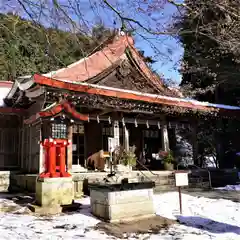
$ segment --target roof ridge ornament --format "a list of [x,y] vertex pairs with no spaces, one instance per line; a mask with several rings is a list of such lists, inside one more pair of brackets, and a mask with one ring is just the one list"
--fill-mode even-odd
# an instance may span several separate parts
[[125,36],[126,34],[124,30],[122,29],[124,28],[119,28],[118,31],[118,35],[121,36]]

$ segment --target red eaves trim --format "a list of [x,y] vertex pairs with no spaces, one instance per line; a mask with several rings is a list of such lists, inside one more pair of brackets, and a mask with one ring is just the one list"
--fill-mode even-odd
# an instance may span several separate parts
[[198,110],[214,112],[219,111],[219,109],[200,105],[193,104],[189,102],[185,102],[180,99],[178,100],[180,101],[174,100],[170,100],[165,98],[157,97],[158,98],[148,96],[140,95],[139,95],[132,93],[123,92],[119,90],[101,89],[96,87],[92,87],[73,83],[65,82],[54,79],[49,78],[41,75],[35,74],[34,77],[34,81],[39,84],[56,88],[65,89],[72,91],[78,92],[82,92],[90,94],[102,95],[103,96],[114,97],[122,99],[141,101],[152,103],[160,104],[164,105],[181,107]]
[[89,117],[76,111],[67,101],[64,101],[56,105],[49,109],[42,111],[38,112],[37,114],[33,115],[29,118],[25,120],[24,121],[25,124],[31,124],[37,121],[38,119],[43,118],[47,118],[52,117],[64,111],[69,114],[74,118],[83,121],[87,121]]
[[6,87],[11,88],[13,84],[13,82],[9,81],[0,81],[0,87]]
[[21,114],[25,113],[25,110],[24,109],[20,109],[8,107],[0,107],[0,113],[7,114]]

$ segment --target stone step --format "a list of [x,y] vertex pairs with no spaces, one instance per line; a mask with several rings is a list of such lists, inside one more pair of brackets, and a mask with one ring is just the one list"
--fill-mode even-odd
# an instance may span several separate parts
[[190,183],[188,187],[189,188],[199,188],[206,189],[210,188],[210,186],[209,182],[201,182],[199,183]]
[[171,191],[175,191],[178,189],[173,185],[156,185],[154,189],[154,192],[157,193]]

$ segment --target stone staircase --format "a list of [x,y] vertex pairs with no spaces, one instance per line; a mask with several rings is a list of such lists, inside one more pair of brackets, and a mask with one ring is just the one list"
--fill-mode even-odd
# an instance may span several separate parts
[[[188,175],[189,181],[189,185],[186,187],[182,187],[185,189],[192,189],[190,190],[196,189],[200,189],[205,190],[218,187],[223,187],[227,185],[234,185],[239,184],[239,182],[238,171],[234,169],[194,169],[195,170],[190,170]],[[178,189],[175,186],[175,180],[173,172],[172,174],[164,175],[157,175],[159,176],[154,175],[148,176],[148,179],[154,181],[156,185],[155,190],[155,192],[173,191]]]
[[[124,178],[128,178],[129,182],[146,181],[151,181],[155,182],[155,188],[153,192],[158,193],[170,191],[176,191],[177,189],[175,185],[175,177],[173,172],[169,171],[132,171],[131,173],[127,173],[109,178],[109,181],[114,182],[120,182]],[[107,176],[103,173],[94,173],[92,174],[86,174],[86,176],[81,175],[77,175],[77,174],[73,176],[75,196],[80,197],[84,189],[86,189],[88,184],[101,181]],[[191,171],[189,174],[189,186],[183,188],[192,188],[205,189],[209,189],[210,183],[209,185],[209,180],[208,173],[205,171],[199,173],[199,171]]]
[[[154,190],[157,193],[169,191],[176,191],[177,189],[175,185],[175,178],[174,173],[168,173],[170,174],[161,175],[153,174],[149,176],[149,173],[147,177],[148,178],[144,177],[144,180],[150,180],[155,182],[156,186]],[[201,171],[197,170],[194,170],[189,172],[189,186],[183,188],[187,189],[185,188],[209,189],[211,185],[209,179],[209,173],[205,170]]]

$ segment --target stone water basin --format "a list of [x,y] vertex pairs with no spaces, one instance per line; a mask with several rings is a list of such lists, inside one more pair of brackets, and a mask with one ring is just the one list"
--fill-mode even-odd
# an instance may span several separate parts
[[123,183],[115,184],[97,183],[89,184],[90,193],[91,209],[93,215],[104,220],[104,221],[111,222],[128,221],[135,220],[147,217],[150,217],[155,215],[153,200],[153,189],[155,186],[155,182],[133,182],[135,183],[121,182]]

